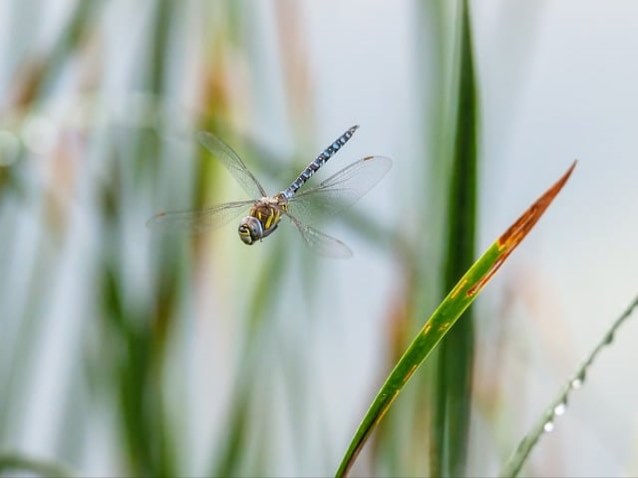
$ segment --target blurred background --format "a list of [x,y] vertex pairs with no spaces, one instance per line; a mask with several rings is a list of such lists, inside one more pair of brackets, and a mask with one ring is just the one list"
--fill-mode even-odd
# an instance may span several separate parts
[[[638,99],[638,3],[629,0],[601,3],[594,0],[515,2],[503,0],[470,1],[464,41],[462,4],[444,1],[140,0],[0,0],[0,450],[64,465],[85,476],[323,476],[333,474],[359,422],[390,368],[449,288],[444,278],[453,245],[465,241],[476,258],[578,157],[579,163],[564,191],[472,307],[470,344],[435,358],[419,370],[358,459],[352,474],[381,476],[445,474],[433,462],[440,447],[434,434],[437,368],[462,354],[469,370],[468,427],[461,426],[459,474],[493,476],[562,385],[637,291]],[[355,123],[362,126],[347,146],[318,173],[322,179],[360,157],[376,153],[394,159],[391,172],[353,208],[320,228],[348,243],[355,255],[349,260],[327,260],[309,253],[293,228],[282,227],[269,239],[249,249],[238,240],[235,223],[205,235],[160,235],[144,227],[148,218],[160,210],[200,208],[246,197],[230,176],[191,140],[194,130],[210,130],[234,147],[271,193],[284,188],[320,151]],[[637,351],[632,345],[638,326],[630,321],[597,363],[557,424],[533,452],[523,473],[536,476],[638,475]],[[470,176],[472,233],[452,234],[453,165],[464,137],[476,166]]]

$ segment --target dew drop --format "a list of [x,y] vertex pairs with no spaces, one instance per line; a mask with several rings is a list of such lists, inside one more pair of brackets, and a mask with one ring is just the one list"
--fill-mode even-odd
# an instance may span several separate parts
[[554,428],[554,424],[553,421],[549,421],[545,423],[543,428],[545,432],[552,432]]
[[582,372],[573,379],[572,379],[571,383],[571,387],[574,389],[578,389],[582,386],[585,379],[586,374],[584,370]]
[[613,342],[614,338],[614,334],[615,333],[611,332],[605,337],[604,342],[604,344],[607,345],[611,344]]
[[559,416],[563,415],[565,413],[566,409],[566,402],[562,402],[555,406],[553,413],[554,411],[554,415]]

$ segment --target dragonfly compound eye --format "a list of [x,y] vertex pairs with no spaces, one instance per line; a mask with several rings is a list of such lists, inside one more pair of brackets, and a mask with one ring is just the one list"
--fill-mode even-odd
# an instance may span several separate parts
[[243,218],[239,226],[238,231],[240,238],[245,244],[250,245],[259,240],[263,237],[263,228],[261,222],[253,216],[248,216]]

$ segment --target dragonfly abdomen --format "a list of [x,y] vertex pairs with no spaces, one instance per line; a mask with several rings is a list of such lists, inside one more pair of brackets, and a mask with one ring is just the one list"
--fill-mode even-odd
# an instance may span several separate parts
[[296,179],[283,193],[287,198],[291,198],[304,183],[316,172],[342,147],[347,143],[359,126],[355,125],[347,130],[346,132],[337,139],[312,161],[300,174]]

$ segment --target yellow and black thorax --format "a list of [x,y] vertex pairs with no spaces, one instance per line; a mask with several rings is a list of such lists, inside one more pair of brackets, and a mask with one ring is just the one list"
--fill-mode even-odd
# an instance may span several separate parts
[[242,241],[249,245],[270,235],[277,227],[281,219],[282,214],[287,211],[287,198],[280,194],[273,197],[266,197],[256,201],[250,210],[248,216],[241,220],[238,232]]

